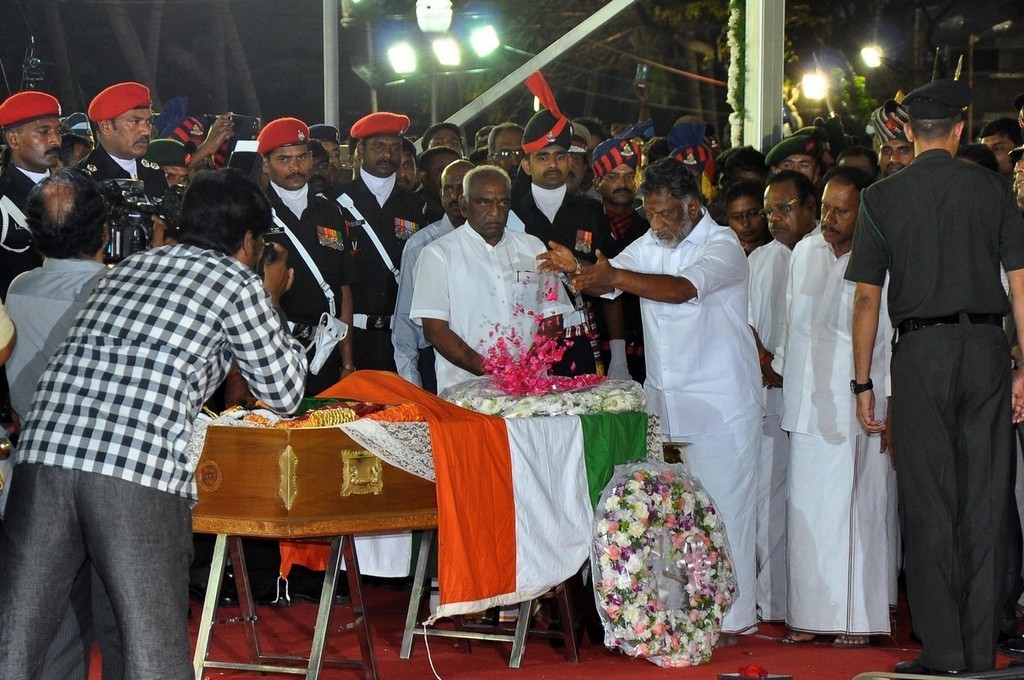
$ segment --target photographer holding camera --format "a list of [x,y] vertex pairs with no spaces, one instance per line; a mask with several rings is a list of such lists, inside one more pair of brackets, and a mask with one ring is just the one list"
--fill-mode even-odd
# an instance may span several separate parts
[[[184,453],[197,414],[234,361],[256,396],[281,413],[292,413],[302,397],[306,367],[303,349],[288,333],[271,301],[278,295],[252,271],[265,251],[264,236],[272,224],[269,203],[256,185],[236,171],[202,173],[189,188],[180,212],[181,243],[133,255],[100,279],[38,383],[19,441],[18,460],[0,538],[0,598],[0,651],[6,679],[38,677],[43,655],[58,626],[75,576],[88,557],[108,590],[120,633],[125,678],[192,678],[187,618],[189,565],[193,551],[190,507],[197,501],[193,462]],[[273,263],[276,287],[288,282],[283,256]],[[45,214],[63,214],[39,191]]]

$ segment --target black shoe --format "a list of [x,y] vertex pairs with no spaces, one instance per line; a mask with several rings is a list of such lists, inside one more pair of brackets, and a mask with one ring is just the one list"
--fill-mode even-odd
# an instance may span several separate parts
[[[288,580],[288,594],[293,601],[319,603],[323,589],[325,572],[321,571],[313,571],[300,565],[293,565]],[[336,583],[335,604],[340,604],[348,601],[349,588],[346,577],[339,572]]]
[[1024,659],[1024,637],[1018,636],[1011,636],[1000,634],[999,641],[997,647],[998,652],[1012,657]]
[[958,676],[962,674],[962,671],[942,670],[933,669],[926,666],[916,659],[911,661],[906,661],[897,663],[894,668],[894,672],[899,673],[936,676]]

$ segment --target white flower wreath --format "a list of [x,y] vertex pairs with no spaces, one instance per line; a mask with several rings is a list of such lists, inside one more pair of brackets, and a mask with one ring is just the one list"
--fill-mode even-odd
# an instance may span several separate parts
[[620,466],[604,491],[596,512],[596,527],[591,556],[598,610],[605,628],[605,645],[665,667],[692,666],[708,662],[719,636],[722,619],[734,599],[736,584],[724,526],[708,495],[681,465],[647,462]]

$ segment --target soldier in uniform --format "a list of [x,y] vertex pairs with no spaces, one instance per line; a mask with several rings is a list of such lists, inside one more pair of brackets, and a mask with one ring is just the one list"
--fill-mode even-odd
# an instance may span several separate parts
[[[616,137],[598,144],[593,151],[592,172],[595,187],[600,193],[611,236],[604,255],[612,259],[634,241],[644,235],[650,227],[649,223],[636,209],[636,175],[641,155],[640,145],[632,138]],[[646,372],[643,351],[643,337],[639,298],[627,292],[612,303],[604,305],[607,343],[608,376],[617,379],[633,379],[643,384]]]
[[874,131],[878,152],[878,162],[884,178],[892,175],[908,166],[914,159],[914,147],[905,134],[905,125],[907,121],[907,112],[896,100],[889,99],[871,114],[871,126]]
[[10,160],[0,178],[0,297],[5,298],[11,281],[20,273],[40,266],[43,261],[36,251],[23,213],[29,192],[39,182],[50,175],[50,170],[59,164],[60,136],[60,106],[56,98],[41,92],[27,91],[12,95],[0,105],[0,128],[3,134],[3,141],[10,151]]
[[160,198],[168,186],[163,173],[156,164],[145,159],[152,133],[153,112],[149,88],[133,81],[111,85],[94,97],[87,112],[95,127],[97,146],[89,156],[78,167],[98,182],[109,179],[138,179],[144,183],[146,195],[152,198]]
[[[569,248],[581,262],[595,262],[597,251],[610,252],[615,250],[612,244],[607,220],[600,204],[592,199],[568,192],[566,182],[570,160],[568,151],[572,143],[572,123],[561,113],[541,73],[537,72],[527,80],[527,86],[538,96],[545,107],[533,116],[526,126],[522,146],[525,156],[521,164],[522,175],[531,180],[528,188],[519,194],[513,189],[512,206],[515,217],[525,225],[525,231],[547,244],[554,242]],[[562,360],[551,369],[555,375],[578,375],[596,372],[600,353],[595,320],[587,309],[588,303],[576,296],[576,309],[563,317],[563,328],[568,347]],[[509,222],[511,229],[514,221],[510,215]]]
[[359,283],[354,289],[353,311],[354,363],[360,369],[395,370],[391,330],[397,294],[398,267],[405,242],[423,223],[423,200],[412,191],[396,186],[395,173],[402,158],[403,136],[410,124],[408,116],[378,111],[363,117],[352,126],[350,134],[357,141],[355,149],[360,162],[359,177],[346,187],[339,199],[345,218],[345,231],[351,259],[352,280]]
[[[331,305],[328,297],[296,242],[300,243],[310,257],[333,296],[335,316],[352,327],[352,294],[349,284],[349,262],[344,235],[344,224],[339,208],[326,198],[309,193],[308,180],[312,165],[312,156],[309,149],[309,129],[303,122],[294,118],[280,118],[268,123],[258,135],[258,152],[264,156],[263,170],[268,179],[267,195],[275,215],[275,227],[266,238],[288,249],[288,264],[295,269],[293,286],[280,299],[293,333],[304,345],[309,346],[322,314],[330,311]],[[305,394],[310,397],[331,386],[353,370],[351,334],[341,342],[332,356],[316,373],[307,375]],[[310,361],[315,353],[312,348],[307,354]]]
[[898,663],[896,672],[939,674],[992,669],[1004,610],[1014,470],[1011,422],[1024,420],[1024,373],[1010,374],[1010,350],[1001,324],[1011,306],[1000,280],[1000,266],[1007,271],[1018,338],[1024,330],[1024,224],[1005,178],[954,157],[964,125],[962,109],[971,103],[971,90],[962,81],[938,80],[913,91],[903,100],[909,119],[904,131],[917,152],[912,165],[864,190],[846,279],[857,282],[853,326],[854,374],[850,389],[857,395],[858,418],[867,432],[879,432],[887,426],[873,415],[875,391],[869,377],[882,290],[887,274],[889,314],[898,334],[892,360],[892,420],[899,499],[905,533],[905,574],[914,628],[923,645],[919,659]]

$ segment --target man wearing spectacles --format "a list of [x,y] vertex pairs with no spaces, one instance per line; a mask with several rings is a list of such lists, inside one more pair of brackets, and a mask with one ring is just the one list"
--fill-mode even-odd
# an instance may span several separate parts
[[78,167],[98,182],[108,179],[137,179],[143,182],[146,194],[153,199],[162,196],[167,187],[167,182],[159,166],[145,159],[153,133],[153,115],[149,89],[140,83],[126,82],[112,85],[101,92],[91,101],[87,114],[95,127],[97,146],[82,162]]
[[523,128],[516,123],[506,122],[494,126],[489,133],[487,146],[488,150],[487,164],[494,165],[503,169],[513,181],[518,174],[524,155],[522,147],[523,139]]
[[[786,292],[793,246],[816,228],[816,203],[813,184],[805,175],[792,170],[784,170],[771,178],[764,193],[763,208],[757,216],[763,226],[766,215],[771,221],[770,227],[775,238],[749,254],[748,263],[750,271],[748,320],[757,346],[766,416],[762,423],[758,458],[757,515],[757,606],[759,618],[766,621],[781,620],[786,616],[787,589],[786,532],[786,483],[791,440],[781,428],[784,387],[782,377],[771,367],[774,357],[784,340]],[[746,220],[754,204],[749,198],[740,205],[747,209],[741,213],[735,200],[728,204]]]

